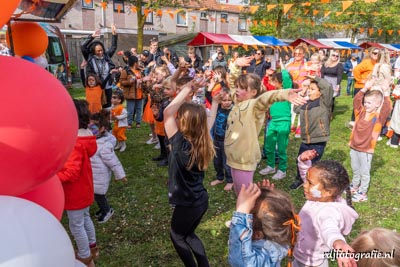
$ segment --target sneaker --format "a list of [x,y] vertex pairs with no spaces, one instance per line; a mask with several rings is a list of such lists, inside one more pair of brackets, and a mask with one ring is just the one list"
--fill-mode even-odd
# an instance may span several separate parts
[[160,149],[160,143],[157,143],[155,147],[154,145],[154,149]]
[[168,160],[166,159],[164,159],[160,161],[157,163],[158,168],[159,167],[169,166],[168,165]]
[[120,143],[122,142],[117,142],[116,146],[113,148],[116,150],[120,149],[122,144]]
[[232,183],[227,183],[224,188],[225,191],[229,191],[232,190],[234,184]]
[[295,182],[291,184],[289,188],[293,190],[295,190],[301,187],[302,185],[303,187],[303,181],[297,180]]
[[301,136],[301,128],[299,127],[298,126],[295,132],[295,138],[300,138]]
[[368,198],[366,194],[367,193],[357,192],[352,196],[352,201],[357,203],[360,202],[364,202],[368,200]]
[[377,140],[378,142],[382,140],[382,136],[379,136]]
[[156,138],[151,138],[145,143],[149,145],[158,143],[158,139]]
[[102,224],[103,223],[107,222],[112,216],[114,213],[114,212],[113,208],[109,208],[111,209],[105,214],[102,214],[98,219],[98,223]]
[[398,146],[398,145],[391,144],[391,140],[390,139],[386,142],[386,146],[387,145],[392,148],[396,148],[397,150]]
[[122,142],[121,143],[120,152],[124,152],[126,149],[126,142],[124,141]]
[[213,180],[210,184],[211,186],[215,186],[219,184],[223,183],[223,180],[215,179],[217,180]]
[[97,217],[97,218],[101,216],[102,212],[102,210],[99,210],[95,212],[95,217]]
[[267,166],[267,167],[259,171],[259,174],[264,175],[275,173],[275,168],[273,168],[269,166]]
[[345,122],[345,126],[351,130],[352,130],[355,124],[355,122],[354,121],[350,121],[346,123]]
[[358,187],[354,187],[351,183],[350,185],[350,189],[351,195],[355,195],[353,194],[357,193],[358,189]]
[[286,177],[286,172],[284,172],[280,170],[278,170],[275,175],[272,176],[272,179],[277,180],[278,180],[282,179]]

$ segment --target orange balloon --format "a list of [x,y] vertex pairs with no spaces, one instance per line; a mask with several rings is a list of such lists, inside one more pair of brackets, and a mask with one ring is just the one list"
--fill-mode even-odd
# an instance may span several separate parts
[[3,27],[5,23],[7,23],[11,16],[14,12],[18,6],[21,0],[9,0],[5,1],[2,1],[0,11],[0,28],[2,28]]
[[[32,22],[13,22],[11,25],[12,40],[14,47],[14,51],[16,55],[21,56],[29,56],[33,58],[38,57],[44,53],[47,48],[48,44],[48,37],[45,31],[38,23]],[[9,36],[8,31],[6,36],[8,45],[10,47],[10,40]]]

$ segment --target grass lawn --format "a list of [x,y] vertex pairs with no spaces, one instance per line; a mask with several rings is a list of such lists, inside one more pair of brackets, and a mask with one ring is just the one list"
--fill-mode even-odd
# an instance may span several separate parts
[[[150,131],[148,125],[142,123],[142,128],[127,131],[127,150],[123,153],[117,152],[127,174],[128,184],[113,182],[108,193],[109,200],[115,211],[114,215],[106,224],[98,224],[94,217],[98,243],[101,248],[100,258],[95,264],[99,267],[166,266],[183,266],[173,247],[169,237],[169,226],[171,211],[168,201],[166,184],[168,177],[166,167],[157,167],[151,158],[158,155],[159,150],[153,149],[154,145],[146,145]],[[400,190],[399,180],[400,174],[400,163],[399,150],[387,147],[385,137],[377,146],[372,164],[370,189],[368,193],[369,201],[359,204],[355,203],[355,207],[360,216],[347,239],[351,241],[361,230],[382,227],[400,230],[400,214],[399,210]],[[233,192],[228,193],[223,191],[223,184],[210,188],[209,183],[216,177],[212,164],[207,172],[204,183],[209,193],[209,208],[196,232],[204,243],[211,266],[229,266],[227,262],[229,229],[225,227],[224,222],[230,219],[235,206],[235,196]],[[322,159],[332,159],[343,163],[351,176],[349,149],[348,145],[350,130],[344,126],[351,116],[352,98],[347,96],[342,96],[336,99],[336,108],[334,118],[331,124],[331,136]],[[282,189],[289,192],[298,212],[305,201],[301,190],[289,191],[288,188],[293,181],[296,171],[295,161],[301,141],[291,135],[288,150],[288,177],[275,183],[277,188]],[[77,98],[84,98],[84,89],[70,89],[70,94]],[[258,169],[255,174],[254,181],[260,181],[263,177],[258,174]],[[95,203],[91,211],[92,215],[98,209]],[[265,167],[266,162],[262,161],[261,168]],[[68,229],[64,215],[63,223]],[[260,135],[260,141],[264,140]]]

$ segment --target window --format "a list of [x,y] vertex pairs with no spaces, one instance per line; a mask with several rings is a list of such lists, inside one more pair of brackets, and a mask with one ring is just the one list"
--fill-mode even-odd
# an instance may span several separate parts
[[222,13],[220,14],[221,18],[221,22],[226,23],[228,22],[228,14],[226,13]]
[[94,0],[81,0],[82,6],[82,8],[91,9],[95,8],[94,7]]
[[180,11],[182,12],[177,13],[177,25],[183,26],[187,26],[187,19],[186,12],[184,11]]
[[113,11],[115,12],[119,12],[124,13],[124,0],[113,0]]
[[246,16],[244,15],[239,15],[238,26],[238,30],[241,31],[246,31],[247,29],[247,25]]
[[207,19],[207,12],[201,12],[200,15],[200,19]]
[[[153,12],[148,12],[147,17],[145,19],[145,24],[153,24]],[[146,8],[142,7],[142,14],[144,14],[144,9]]]

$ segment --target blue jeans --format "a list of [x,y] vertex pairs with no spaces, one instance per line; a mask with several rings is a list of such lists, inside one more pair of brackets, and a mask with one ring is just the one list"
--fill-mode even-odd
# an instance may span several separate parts
[[214,144],[216,153],[213,160],[214,166],[216,173],[217,179],[223,181],[225,177],[226,179],[227,184],[228,183],[232,183],[233,181],[232,180],[231,169],[226,163],[226,155],[224,149],[224,141],[222,140],[215,140],[214,138]]
[[[327,142],[321,142],[319,143],[310,143],[312,144],[301,143],[298,154],[296,158],[296,166],[299,166],[298,165],[298,159],[297,161],[298,156],[304,152],[305,151],[315,149],[318,154],[312,161],[313,164],[321,159],[325,149]],[[300,175],[298,167],[297,167],[297,171],[296,180],[303,181]]]
[[143,100],[141,99],[126,99],[127,103],[128,121],[128,125],[132,125],[135,116],[135,118],[136,124],[140,124],[142,119],[142,111],[143,109],[142,104]]
[[354,85],[354,77],[348,77],[347,82],[347,95],[350,95]]

